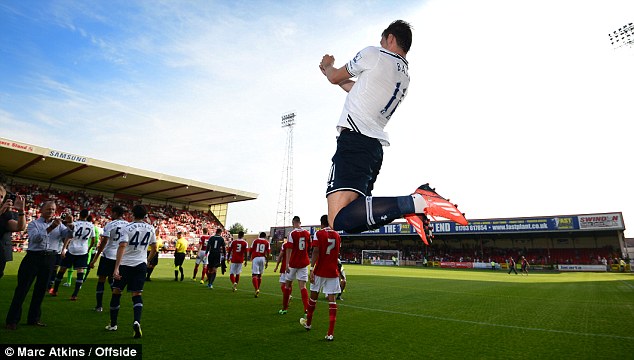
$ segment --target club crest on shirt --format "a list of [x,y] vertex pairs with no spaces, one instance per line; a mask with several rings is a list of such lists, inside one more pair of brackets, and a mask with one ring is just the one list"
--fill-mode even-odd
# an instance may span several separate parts
[[355,56],[352,61],[355,63],[357,63],[362,57],[361,52],[358,52]]

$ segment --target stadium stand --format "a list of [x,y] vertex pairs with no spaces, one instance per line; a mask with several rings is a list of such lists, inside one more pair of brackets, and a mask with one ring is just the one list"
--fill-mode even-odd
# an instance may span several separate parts
[[[52,188],[45,189],[35,184],[26,184],[14,183],[12,187],[13,191],[22,194],[26,194],[27,221],[31,221],[37,214],[39,204],[46,199],[55,199],[59,205],[58,210],[59,214],[67,212],[77,217],[80,210],[85,208],[90,210],[97,225],[102,228],[110,219],[110,209],[115,205],[120,205],[127,209],[131,209],[134,205],[134,200],[116,199],[109,199],[99,194],[92,194],[88,192],[79,190],[73,191],[64,191]],[[196,245],[204,227],[211,233],[215,233],[216,228],[223,228],[213,213],[196,210],[191,211],[184,209],[178,209],[171,205],[159,206],[148,205],[148,216],[151,223],[159,229],[159,236],[166,241],[166,247],[167,251],[173,251],[173,244],[177,231],[184,231],[191,244],[190,251],[197,252]],[[14,233],[14,241],[17,252],[21,250],[28,236],[24,233]],[[228,233],[224,231],[223,236],[229,237]]]

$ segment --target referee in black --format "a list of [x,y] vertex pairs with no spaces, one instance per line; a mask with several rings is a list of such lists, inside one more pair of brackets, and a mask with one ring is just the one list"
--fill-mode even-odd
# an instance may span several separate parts
[[[27,252],[20,265],[17,276],[17,284],[14,294],[6,319],[6,329],[11,330],[16,330],[22,314],[22,305],[30,289],[31,285],[35,281],[32,297],[28,313],[27,324],[35,326],[46,326],[41,320],[41,304],[46,293],[48,280],[53,268],[60,243],[69,237],[70,232],[59,217],[54,217],[56,210],[56,204],[52,201],[45,201],[40,208],[40,217],[28,224],[27,229],[29,241]],[[72,222],[72,218],[68,220],[69,214],[66,220]]]

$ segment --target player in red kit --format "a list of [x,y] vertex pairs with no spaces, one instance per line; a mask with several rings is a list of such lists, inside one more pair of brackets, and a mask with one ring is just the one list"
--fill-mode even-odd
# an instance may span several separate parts
[[[276,266],[273,272],[277,272],[278,268],[280,268],[280,274],[279,281],[283,297],[283,299],[286,292],[286,251],[284,247],[287,241],[285,238],[282,245],[281,250],[278,256]],[[292,299],[292,282],[291,287],[288,291],[289,295],[289,304]],[[281,268],[279,267],[281,263]]]
[[250,257],[252,264],[252,282],[255,289],[255,298],[259,296],[263,270],[268,267],[268,256],[270,252],[270,245],[266,238],[266,233],[261,232],[258,238],[253,241],[250,252]]
[[329,304],[329,327],[325,339],[329,341],[334,341],[334,328],[336,320],[337,306],[335,296],[341,292],[339,277],[338,259],[341,239],[338,233],[330,228],[327,215],[323,215],[320,220],[322,229],[315,233],[315,239],[312,243],[313,252],[310,262],[310,272],[309,276],[311,293],[308,306],[308,310],[306,318],[300,318],[300,324],[309,331],[311,328],[312,320],[320,290],[327,295]]
[[207,272],[208,261],[207,250],[207,243],[210,237],[208,234],[207,228],[203,228],[203,234],[199,240],[197,257],[195,261],[195,267],[193,273],[193,279],[195,282],[200,263],[203,262],[203,269],[200,284],[204,284],[204,279]]
[[278,313],[282,315],[287,313],[290,291],[293,280],[297,279],[301,293],[302,301],[304,305],[304,313],[306,313],[308,306],[308,292],[305,285],[308,280],[308,274],[307,267],[310,262],[308,255],[308,248],[310,245],[310,233],[301,228],[301,222],[299,217],[295,216],[292,221],[293,225],[293,229],[289,235],[288,241],[285,245],[286,253],[286,291],[283,297],[283,307]]
[[229,247],[229,256],[231,260],[230,271],[230,279],[232,283],[232,290],[235,292],[237,289],[237,285],[239,281],[242,270],[243,262],[246,266],[246,258],[245,256],[248,249],[248,243],[243,239],[244,235],[243,231],[238,232],[238,239],[232,241]]

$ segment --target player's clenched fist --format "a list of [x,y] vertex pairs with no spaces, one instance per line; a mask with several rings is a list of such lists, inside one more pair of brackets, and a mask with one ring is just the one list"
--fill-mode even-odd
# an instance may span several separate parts
[[327,54],[323,56],[321,61],[320,64],[320,69],[325,75],[325,70],[326,68],[334,65],[335,58],[331,55]]

